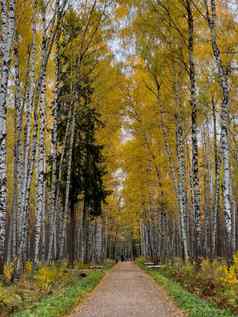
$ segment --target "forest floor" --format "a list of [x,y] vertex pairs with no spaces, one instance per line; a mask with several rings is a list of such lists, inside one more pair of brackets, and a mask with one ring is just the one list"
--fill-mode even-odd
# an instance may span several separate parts
[[58,317],[67,315],[78,305],[81,300],[96,287],[107,271],[111,269],[114,263],[111,261],[105,261],[104,265],[99,268],[91,267],[80,262],[76,262],[73,269],[69,267],[67,262],[39,266],[36,270],[32,271],[32,265],[27,265],[25,271],[19,280],[14,283],[7,282],[6,278],[10,276],[5,273],[4,277],[0,282],[0,317],[6,317],[10,316],[19,317]]
[[87,300],[74,311],[70,317],[129,317],[133,316],[140,317],[158,317],[158,311],[160,317],[183,317],[184,315],[168,297],[163,289],[162,289],[153,281],[151,277],[141,270],[137,265],[132,262],[124,262],[116,265],[112,271],[108,272],[96,289],[90,294]]

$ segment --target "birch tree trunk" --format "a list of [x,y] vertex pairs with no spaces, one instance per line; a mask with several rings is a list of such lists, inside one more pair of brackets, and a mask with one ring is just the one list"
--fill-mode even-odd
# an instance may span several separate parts
[[[37,146],[38,126],[38,120],[37,116],[38,106],[39,105],[40,122],[39,145],[38,178],[37,181],[37,192],[36,196],[37,202],[35,237],[34,258],[35,265],[38,261],[38,253],[37,249],[39,246],[39,236],[41,236],[41,231],[42,225],[39,226],[39,221],[41,221],[41,217],[45,212],[45,201],[44,196],[45,190],[44,167],[45,152],[44,148],[45,144],[44,140],[45,128],[45,111],[46,69],[49,57],[51,46],[49,47],[47,32],[45,7],[42,7],[42,13],[43,33],[41,47],[41,58],[40,73],[36,88],[37,88],[34,99],[34,91],[33,80],[35,72],[35,38],[32,39],[33,43],[32,60],[30,63],[31,67],[30,76],[32,83],[29,88],[28,98],[27,96],[28,104],[28,109],[29,113],[26,125],[26,135],[25,148],[24,168],[25,172],[24,175],[22,195],[21,212],[22,214],[21,235],[17,268],[17,273],[19,274],[21,270],[22,264],[25,258],[26,240],[28,229],[28,209],[31,186],[34,165]],[[31,113],[33,109],[33,103],[34,105],[34,121],[32,143],[30,145],[31,123]],[[35,37],[35,17],[34,15],[33,24],[33,31],[32,33]]]
[[61,0],[56,0],[55,6],[56,26],[55,32],[56,38],[56,76],[55,93],[55,97],[53,105],[53,122],[51,143],[52,168],[52,176],[50,200],[50,204],[49,227],[49,245],[47,259],[48,263],[52,258],[56,258],[57,245],[56,241],[57,231],[57,219],[56,210],[59,206],[58,207],[59,199],[59,193],[57,190],[57,139],[58,119],[59,95],[58,97],[59,89],[60,62],[59,60],[60,56],[59,48],[60,30],[60,23],[63,16],[63,13],[67,3],[67,0],[59,1]]
[[43,216],[45,213],[45,155],[45,109],[46,105],[45,94],[45,74],[42,82],[42,86],[40,94],[40,133],[39,138],[38,155],[37,182],[36,205],[36,213],[35,236],[35,245],[34,264],[38,264],[40,260],[39,256],[40,250],[40,238],[42,234],[41,230],[43,225]]
[[187,10],[188,34],[188,42],[189,64],[190,92],[191,97],[192,117],[192,177],[193,199],[194,218],[195,228],[195,254],[196,258],[201,257],[201,235],[200,212],[200,193],[199,178],[198,155],[198,144],[197,129],[198,131],[197,122],[197,98],[196,77],[196,73],[194,59],[194,25],[193,14],[191,4],[191,0],[186,0]]
[[181,125],[181,123],[177,114],[176,122],[176,126],[177,154],[178,164],[179,168],[178,169],[179,173],[178,182],[179,207],[180,211],[180,215],[181,235],[183,248],[185,261],[188,261],[189,256],[188,253],[188,244],[187,240],[186,223],[186,213],[187,215],[186,201],[187,201],[185,189],[185,157],[184,152],[183,129]]
[[18,205],[20,197],[19,195],[20,191],[21,181],[21,175],[22,145],[22,131],[23,111],[21,93],[19,67],[18,41],[18,40],[16,36],[14,51],[15,67],[15,137],[14,160],[14,180],[13,199],[12,206],[10,227],[9,232],[10,230],[10,235],[8,241],[8,251],[7,260],[10,261],[17,256],[17,248],[19,224],[18,222],[19,218],[18,214],[19,212]]
[[36,133],[35,129],[37,129],[36,120],[33,126],[33,143],[31,148],[32,115],[33,114],[34,102],[35,78],[36,50],[36,1],[34,1],[33,4],[32,32],[31,50],[30,51],[28,76],[29,80],[27,85],[25,102],[23,105],[25,108],[25,117],[24,148],[24,154],[22,158],[21,166],[22,170],[21,183],[20,185],[21,189],[19,201],[17,211],[18,209],[18,224],[19,228],[17,237],[19,242],[18,255],[17,268],[16,270],[19,275],[22,268],[23,261],[26,256],[27,238],[28,206],[33,168],[32,163],[31,151],[35,151],[34,145],[34,141],[36,141]]
[[210,202],[212,201],[213,187],[211,186],[212,182],[211,177],[211,165],[210,161],[209,154],[211,148],[210,145],[209,118],[207,117],[205,122],[202,128],[203,148],[205,173],[204,174],[203,178],[204,188],[204,219],[203,242],[203,256],[210,257],[211,255],[211,243],[210,245],[211,239],[211,206]]
[[223,96],[220,115],[221,121],[221,135],[220,140],[223,165],[224,170],[223,185],[224,208],[224,212],[225,224],[228,241],[228,254],[230,257],[229,251],[233,252],[235,251],[235,247],[232,236],[236,232],[232,232],[232,193],[231,191],[232,189],[230,167],[230,159],[229,136],[229,107],[230,103],[229,88],[229,84],[227,72],[225,65],[223,63],[220,50],[217,43],[217,39],[216,22],[217,18],[216,13],[216,0],[210,0],[210,9],[209,11],[208,1],[204,0],[206,10],[206,14],[211,36],[211,44],[219,77],[220,86],[222,90]]
[[8,82],[10,69],[11,55],[11,51],[15,30],[15,0],[9,0],[9,11],[8,8],[8,0],[1,0],[1,7],[2,11],[1,16],[1,22],[2,22],[0,46],[2,58],[2,67],[0,79],[0,265],[3,260],[5,253],[6,232],[7,214],[7,171],[6,148],[6,141],[7,133],[6,129],[7,111],[7,103],[6,105],[8,90]]
[[213,97],[212,100],[212,108],[213,120],[213,124],[214,152],[214,156],[215,168],[214,175],[215,173],[214,188],[213,210],[212,219],[212,224],[211,245],[211,252],[213,259],[216,255],[216,249],[217,245],[216,241],[217,233],[217,227],[218,219],[220,204],[220,158],[218,150],[217,139],[217,124],[216,115],[215,102]]
[[45,215],[45,153],[45,122],[46,100],[46,77],[47,53],[47,35],[46,16],[45,7],[42,10],[43,35],[42,42],[42,49],[41,47],[42,56],[40,80],[39,103],[40,127],[39,135],[38,156],[38,169],[37,182],[36,205],[36,213],[35,236],[34,263],[38,265],[40,258],[39,259],[40,246],[40,239],[42,234],[41,230],[43,225],[43,215]]
[[59,47],[57,44],[56,57],[56,73],[55,96],[55,100],[54,98],[52,113],[53,111],[53,122],[51,142],[51,150],[52,170],[51,191],[50,200],[50,204],[49,227],[49,245],[47,261],[49,262],[52,259],[56,257],[56,245],[55,241],[56,237],[56,213],[57,201],[56,196],[57,170],[57,142],[58,120],[59,96],[59,75],[60,71],[59,60]]
[[187,189],[189,193],[189,198],[187,202],[188,211],[188,223],[189,223],[187,232],[188,238],[189,236],[188,241],[190,253],[190,255],[194,257],[195,255],[195,232],[194,228],[195,226],[194,222],[193,205],[193,184],[192,175],[190,146],[188,140],[185,140],[186,144],[185,153],[186,160],[185,158],[186,166],[186,173],[188,180]]

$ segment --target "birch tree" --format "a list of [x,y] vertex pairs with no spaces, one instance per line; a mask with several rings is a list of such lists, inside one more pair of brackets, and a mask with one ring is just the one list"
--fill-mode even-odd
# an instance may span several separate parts
[[192,111],[192,163],[193,199],[194,216],[195,228],[195,233],[196,243],[195,256],[197,257],[201,256],[201,235],[200,212],[200,193],[199,180],[198,145],[198,141],[197,132],[198,128],[197,123],[197,97],[196,78],[196,74],[194,56],[194,24],[192,4],[191,0],[187,0],[186,3],[187,16],[188,30],[188,44],[189,66],[190,90],[191,100],[190,100]]
[[[232,236],[232,187],[231,183],[230,162],[229,130],[229,114],[230,102],[228,70],[225,64],[223,63],[220,49],[217,42],[217,29],[216,0],[210,0],[210,8],[208,2],[204,0],[204,3],[206,11],[206,16],[208,24],[210,31],[210,39],[213,53],[219,77],[219,81],[223,96],[220,115],[221,121],[221,136],[220,140],[222,157],[224,172],[223,186],[224,204],[224,215],[225,219],[226,231],[228,236],[228,240],[231,248],[231,252],[235,252],[234,251],[236,247],[234,244],[234,240]],[[234,236],[236,231],[233,231]]]
[[2,34],[0,42],[1,58],[1,69],[2,67],[0,78],[0,259],[1,263],[5,254],[6,230],[7,218],[7,172],[6,159],[7,161],[6,152],[6,141],[7,133],[6,126],[7,106],[8,84],[10,70],[11,64],[11,55],[12,45],[14,37],[15,31],[15,0],[10,0],[8,9],[8,2],[5,0],[1,0],[1,24],[1,32]]
[[7,258],[8,262],[16,257],[17,253],[18,234],[19,226],[19,204],[21,185],[21,173],[22,151],[22,138],[23,116],[23,106],[22,99],[20,78],[19,67],[19,47],[18,36],[16,35],[15,41],[14,52],[15,72],[14,76],[15,90],[15,95],[14,99],[15,107],[15,136],[16,138],[14,152],[14,191],[13,195],[11,217],[9,227],[8,250],[7,254]]
[[[179,202],[180,214],[181,236],[183,245],[184,255],[185,261],[188,261],[189,257],[188,251],[188,247],[187,234],[186,225],[187,205],[186,207],[187,199],[185,189],[185,178],[186,174],[185,167],[185,162],[184,139],[184,133],[181,120],[181,113],[180,115],[177,111],[176,118],[176,144],[177,148],[178,170],[178,175],[179,173],[178,180],[178,190]],[[180,99],[178,96],[178,90],[176,93],[176,99],[177,103],[176,107],[177,107],[182,105],[178,104],[178,103]]]

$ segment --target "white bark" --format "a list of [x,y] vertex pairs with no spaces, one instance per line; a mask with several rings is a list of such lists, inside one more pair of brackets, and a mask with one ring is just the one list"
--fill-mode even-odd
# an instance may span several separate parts
[[51,142],[51,151],[52,169],[51,192],[50,210],[49,221],[49,238],[48,263],[51,259],[56,257],[56,251],[55,247],[56,243],[54,243],[56,238],[56,212],[57,202],[56,198],[57,166],[57,141],[58,121],[59,99],[59,71],[60,73],[59,66],[59,48],[56,51],[56,75],[55,96],[55,100],[54,98],[52,113],[53,111],[53,122]]
[[183,129],[181,125],[181,123],[178,116],[176,120],[176,124],[177,148],[178,170],[179,177],[178,178],[178,189],[179,203],[180,215],[181,235],[183,248],[185,261],[187,261],[189,257],[188,252],[187,232],[186,227],[186,218],[187,212],[186,203],[187,199],[185,189],[185,157],[184,152]]
[[210,245],[211,237],[211,204],[213,191],[213,187],[211,185],[211,164],[209,156],[210,148],[211,150],[210,144],[209,121],[210,117],[207,117],[205,122],[202,128],[203,146],[204,156],[204,165],[206,172],[205,170],[204,177],[204,231],[203,229],[204,237],[203,252],[203,256],[207,256],[206,257],[211,255],[211,243]]
[[43,219],[43,215],[45,215],[45,123],[46,101],[46,67],[48,58],[47,57],[47,34],[46,15],[45,8],[43,8],[42,13],[43,35],[42,42],[42,46],[41,50],[42,56],[40,79],[39,100],[39,110],[40,122],[38,152],[37,181],[36,204],[36,212],[35,235],[34,258],[34,264],[39,263],[40,259],[39,255],[40,253],[40,240],[42,233]]
[[14,51],[15,67],[14,81],[15,79],[15,137],[14,160],[14,187],[12,207],[10,226],[10,232],[8,242],[8,253],[7,260],[10,261],[16,257],[17,253],[17,245],[18,239],[17,241],[19,226],[18,227],[19,214],[18,216],[19,211],[18,207],[19,199],[19,195],[21,183],[21,169],[22,147],[22,125],[23,113],[20,82],[19,66],[18,45],[18,41],[16,37]]
[[186,0],[187,10],[188,36],[188,43],[189,65],[190,90],[192,113],[192,173],[193,205],[194,213],[195,235],[195,242],[196,246],[195,251],[195,256],[197,257],[201,256],[201,235],[200,212],[200,184],[198,166],[198,152],[197,121],[197,95],[196,78],[196,74],[194,58],[194,25],[192,7],[191,0]]
[[212,99],[212,103],[213,123],[213,128],[214,148],[214,155],[215,169],[214,173],[215,175],[214,194],[213,205],[212,222],[212,226],[211,245],[211,253],[212,257],[216,257],[216,249],[217,227],[219,211],[220,203],[220,157],[218,149],[217,140],[217,127],[216,112],[214,99]]
[[1,14],[2,30],[0,45],[1,52],[2,58],[2,67],[0,79],[0,261],[4,258],[5,252],[6,233],[7,211],[7,177],[6,144],[6,140],[7,132],[6,128],[7,112],[7,105],[6,105],[8,89],[8,82],[10,69],[11,53],[12,44],[14,36],[15,30],[15,0],[9,0],[9,10],[7,9],[7,5],[8,1],[2,0],[1,3],[2,12]]
[[[208,1],[204,0],[206,10],[206,14],[211,36],[211,44],[218,72],[220,85],[223,95],[220,117],[221,117],[221,135],[220,139],[223,164],[224,172],[223,183],[224,211],[225,225],[227,234],[228,242],[228,248],[233,247],[231,246],[232,238],[232,208],[231,204],[232,200],[232,189],[230,167],[230,159],[229,136],[229,110],[230,106],[229,85],[228,77],[226,68],[222,60],[220,49],[217,43],[217,39],[216,22],[217,18],[216,13],[216,0],[210,0],[210,9],[209,11]],[[230,250],[233,252],[235,250]]]
[[31,153],[34,154],[36,147],[35,143],[37,131],[34,130],[37,129],[36,118],[35,119],[33,127],[33,134],[32,146],[31,144],[32,118],[34,102],[35,78],[36,50],[36,1],[34,1],[33,4],[32,34],[31,48],[29,62],[28,76],[29,80],[26,89],[26,96],[24,105],[25,109],[26,117],[24,137],[24,152],[21,164],[22,169],[21,186],[21,192],[19,201],[18,212],[18,218],[19,216],[18,225],[19,225],[18,236],[19,245],[18,252],[17,273],[19,274],[22,268],[23,261],[26,259],[27,239],[28,219],[28,207],[33,168],[34,157],[31,157]]
[[40,114],[40,133],[39,138],[37,170],[38,171],[37,176],[37,182],[36,205],[36,216],[35,231],[34,262],[35,264],[39,263],[40,259],[39,255],[40,253],[40,240],[42,231],[43,221],[43,217],[45,214],[45,109],[46,105],[45,94],[46,87],[45,86],[45,74],[42,82],[42,86],[40,94],[40,102],[39,106]]

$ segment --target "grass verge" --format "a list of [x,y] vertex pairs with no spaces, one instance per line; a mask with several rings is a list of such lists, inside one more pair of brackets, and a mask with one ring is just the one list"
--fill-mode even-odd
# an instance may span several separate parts
[[237,317],[228,311],[219,309],[214,305],[213,305],[193,294],[185,290],[182,286],[175,282],[164,276],[158,271],[153,271],[145,267],[142,260],[136,260],[137,264],[150,275],[151,275],[154,280],[167,291],[168,295],[172,297],[179,308],[180,308],[185,312],[187,317]]
[[56,294],[50,295],[44,298],[39,302],[33,305],[32,307],[20,312],[13,313],[11,316],[18,317],[58,317],[63,316],[71,311],[73,307],[75,307],[86,294],[93,290],[103,277],[105,273],[104,271],[93,271],[88,274],[86,278],[75,280],[72,285],[62,290]]

